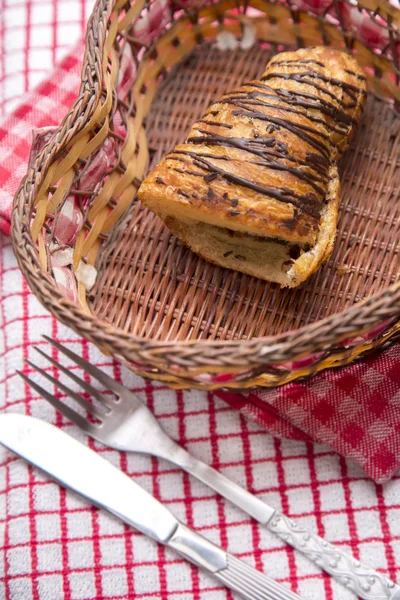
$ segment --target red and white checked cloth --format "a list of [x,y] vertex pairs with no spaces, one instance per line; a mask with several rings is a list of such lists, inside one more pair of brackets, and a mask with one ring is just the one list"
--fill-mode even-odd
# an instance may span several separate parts
[[[0,410],[25,412],[53,422],[99,451],[169,506],[180,518],[226,548],[274,576],[308,598],[342,600],[354,597],[306,561],[200,484],[161,461],[107,450],[87,439],[26,386],[15,373],[16,368],[31,372],[22,359],[29,358],[47,367],[31,346],[36,343],[45,348],[41,333],[52,335],[144,397],[169,433],[201,459],[212,464],[274,506],[297,518],[331,541],[336,542],[393,579],[400,579],[400,474],[394,474],[399,465],[399,376],[400,352],[399,345],[352,367],[319,375],[308,382],[246,396],[229,393],[176,392],[138,378],[122,368],[53,319],[30,292],[18,268],[7,237],[0,238]],[[232,596],[217,586],[213,580],[141,536],[52,483],[0,448],[0,600],[96,600],[122,598],[185,600],[221,600]],[[7,113],[17,99],[19,107],[0,122],[0,167],[2,232],[8,233],[11,197],[25,171],[33,128],[57,124],[74,99],[79,82],[80,48],[68,53],[55,72],[32,93],[26,94],[36,81],[31,74],[44,66],[31,50],[50,48],[51,65],[60,53],[58,42],[67,39],[75,14],[74,36],[83,30],[84,0],[6,0],[0,0],[1,36],[0,110]],[[384,485],[375,485],[353,461],[358,462],[371,477],[381,481],[393,477]],[[15,46],[22,48],[23,62],[14,63],[12,56]],[[50,39],[43,33],[50,26]],[[325,445],[310,442],[314,438]]]

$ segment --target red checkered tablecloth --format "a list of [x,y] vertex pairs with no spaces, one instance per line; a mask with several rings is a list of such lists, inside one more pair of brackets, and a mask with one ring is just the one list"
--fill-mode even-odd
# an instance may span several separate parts
[[[355,597],[318,570],[314,565],[199,483],[161,460],[111,451],[87,439],[24,384],[14,371],[21,368],[32,374],[24,359],[29,358],[43,367],[49,368],[32,347],[36,343],[46,350],[41,334],[51,335],[141,395],[155,413],[166,430],[197,457],[213,465],[263,499],[392,578],[400,582],[400,474],[383,485],[375,485],[358,466],[323,445],[312,443],[308,416],[314,409],[327,416],[317,432],[323,438],[324,428],[329,428],[329,401],[323,409],[323,397],[334,398],[346,418],[360,410],[359,400],[370,396],[376,415],[375,436],[383,441],[378,456],[385,460],[385,446],[395,454],[400,435],[395,415],[400,403],[398,368],[400,353],[395,345],[378,360],[372,359],[341,375],[339,371],[293,387],[246,398],[225,393],[222,399],[215,394],[195,391],[174,392],[156,383],[145,382],[99,353],[97,349],[54,320],[30,292],[14,258],[8,237],[0,237],[0,410],[23,412],[51,421],[101,453],[165,503],[179,518],[208,537],[308,598],[318,600],[348,600]],[[221,600],[232,596],[211,579],[164,549],[66,491],[0,447],[0,600],[95,600],[122,598],[177,600]],[[39,127],[57,123],[58,113],[52,110],[56,101],[62,114],[74,98],[81,50],[67,51],[80,36],[91,3],[78,0],[0,0],[1,53],[0,110],[5,120],[0,123],[0,169],[8,169],[0,195],[0,204],[7,201],[25,170],[32,123]],[[38,83],[58,58],[64,58],[57,74],[39,85],[35,103],[25,93]],[[235,409],[264,424],[273,432],[295,438],[291,440],[275,438]],[[391,419],[394,423],[390,445],[381,437]],[[354,457],[367,451],[359,441]],[[51,366],[49,371],[64,382],[64,376]],[[285,400],[290,397],[290,421],[282,418],[289,413]]]

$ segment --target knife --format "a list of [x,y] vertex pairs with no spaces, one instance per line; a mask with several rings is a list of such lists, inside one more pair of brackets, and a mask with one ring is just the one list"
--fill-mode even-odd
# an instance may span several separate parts
[[10,450],[47,474],[61,485],[79,494],[97,506],[111,513],[132,527],[175,551],[186,559],[212,574],[227,587],[240,594],[247,600],[300,600],[299,596],[225,551],[183,524],[163,505],[121,471],[99,455],[58,428],[37,418],[20,414],[5,413],[0,415],[0,443]]

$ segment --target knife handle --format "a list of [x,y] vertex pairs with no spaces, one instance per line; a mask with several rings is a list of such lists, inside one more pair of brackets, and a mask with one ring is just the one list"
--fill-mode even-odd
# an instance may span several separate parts
[[276,513],[266,527],[284,541],[304,554],[319,567],[327,572],[359,597],[365,600],[400,600],[400,586],[373,570],[365,566],[338,547],[334,546],[315,534],[311,533],[284,515]]
[[227,553],[217,546],[184,525],[180,523],[173,534],[165,544],[191,562],[211,573],[227,587],[238,593],[247,600],[301,600],[299,596],[259,571],[256,570],[246,563]]
[[163,457],[177,465],[213,489],[261,523],[287,543],[302,553],[363,600],[400,600],[400,586],[370,568],[363,565],[337,547],[330,544],[315,534],[299,526],[291,519],[277,512],[261,500],[233,482],[221,473],[197,459],[175,443],[172,456],[167,452]]

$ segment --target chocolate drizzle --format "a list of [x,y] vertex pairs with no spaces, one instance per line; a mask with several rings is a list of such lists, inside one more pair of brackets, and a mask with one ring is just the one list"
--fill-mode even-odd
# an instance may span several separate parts
[[[233,217],[249,213],[253,209],[235,210],[239,203],[239,198],[228,198],[239,194],[237,190],[232,190],[232,194],[220,192],[219,184],[210,186],[211,182],[219,180],[246,188],[294,207],[294,217],[283,222],[285,227],[291,231],[295,230],[300,217],[305,214],[319,221],[321,208],[326,198],[334,148],[331,134],[346,138],[357,123],[361,101],[366,92],[353,83],[366,79],[361,75],[343,68],[353,79],[343,76],[346,81],[324,75],[318,68],[326,69],[322,61],[310,59],[272,61],[261,80],[253,81],[222,97],[193,127],[185,146],[177,147],[167,158],[173,162],[168,167],[177,172],[203,178],[207,186],[202,200],[214,205],[220,203],[229,206],[228,216]],[[239,168],[241,162],[290,175],[303,183],[300,187],[292,186],[290,177],[282,179],[279,186],[267,185],[257,180],[256,170],[249,176],[250,169]],[[222,105],[234,116],[242,118],[249,137],[235,135],[236,125],[216,121]],[[228,150],[215,152],[206,151],[214,147],[226,148]],[[283,83],[279,80],[296,82],[296,86]],[[317,230],[316,222],[312,229]],[[238,150],[247,154],[234,152]]]
[[311,216],[315,217],[319,217],[321,203],[314,194],[298,195],[294,191],[284,187],[278,188],[267,187],[238,175],[229,172],[216,165],[204,159],[208,157],[215,159],[226,158],[228,157],[216,157],[213,155],[193,152],[188,150],[181,150],[175,149],[170,157],[175,159],[175,154],[179,155],[181,154],[190,156],[193,160],[193,164],[211,173],[216,173],[228,181],[248,188],[260,193],[271,197],[285,203],[291,203]]
[[238,110],[232,111],[233,115],[266,121],[282,127],[293,133],[313,147],[326,157],[327,162],[329,162],[330,153],[329,150],[329,145],[309,134],[313,133],[327,140],[330,139],[328,135],[320,132],[312,127],[295,122],[259,112],[254,110],[245,104],[240,104],[234,101],[228,102],[243,107],[243,110]]
[[[286,106],[282,104],[283,98],[276,95],[270,95],[259,93],[254,97],[270,97],[275,99],[279,103],[272,104],[270,103],[257,101],[251,99],[246,102],[250,106],[262,106],[266,108],[279,109],[280,111],[292,113],[299,115],[305,116],[309,121],[320,124],[335,132],[343,135],[347,130],[343,131],[343,126],[337,127],[333,124],[329,124],[323,118],[312,115],[305,115],[304,111],[300,110],[296,110],[296,108]],[[286,104],[296,104],[299,106],[309,105],[312,103],[303,103],[291,100],[293,102],[286,102]],[[245,97],[242,96],[237,99],[242,99]],[[231,97],[228,100],[236,99]],[[250,92],[250,96],[255,93]],[[312,108],[316,108],[314,105]]]
[[[217,145],[228,146],[240,149],[250,153],[263,159],[262,161],[249,161],[253,164],[264,166],[274,170],[284,171],[294,175],[299,179],[308,183],[320,194],[324,196],[324,190],[316,182],[324,183],[324,179],[320,177],[315,177],[303,170],[286,164],[281,160],[279,161],[272,158],[264,151],[264,147],[272,146],[276,143],[274,138],[259,138],[255,139],[237,138],[228,138],[215,134],[209,135],[203,130],[198,130],[205,135],[188,138],[188,143],[197,144]],[[287,153],[287,145],[285,150],[283,143],[278,142],[277,145],[281,153],[280,156]],[[220,158],[216,155],[214,158]]]
[[312,64],[323,67],[324,69],[325,65],[322,62],[310,59],[295,59],[291,60],[287,60],[277,61],[271,62],[269,66],[271,67],[277,65],[285,65],[290,66],[298,64]]
[[[283,107],[282,103],[303,108],[310,108],[315,109],[332,118],[341,128],[340,133],[346,135],[347,125],[356,124],[356,120],[352,117],[336,107],[335,105],[324,100],[314,95],[300,92],[295,93],[282,88],[274,89],[265,84],[261,84],[253,81],[250,85],[262,89],[269,90],[271,93],[253,91],[253,92],[238,91],[237,94],[246,94],[251,98],[270,98],[275,100],[278,104],[267,105],[263,103],[266,107],[278,107],[279,109],[304,115],[303,111]],[[313,122],[322,123],[330,129],[336,130],[334,126],[322,119],[306,113],[306,117]],[[314,101],[307,101],[309,99]]]
[[197,123],[203,123],[209,125],[220,127],[223,127],[228,129],[232,129],[233,126],[229,124],[220,123],[216,121],[207,120],[204,118],[199,120],[198,119]]
[[[268,73],[261,78],[261,81],[267,81],[271,79],[282,78],[280,79],[298,81],[312,86],[326,94],[336,99],[335,94],[331,93],[327,88],[319,85],[312,81],[314,78],[340,88],[355,102],[358,94],[366,94],[365,90],[346,82],[333,78],[328,77],[314,70],[306,70],[308,71],[297,73],[284,73],[276,72]],[[305,78],[310,78],[310,80]]]
[[364,81],[366,81],[367,78],[363,75],[356,73],[353,71],[348,69],[344,69],[344,70],[346,73],[351,75],[355,77],[359,80]]

